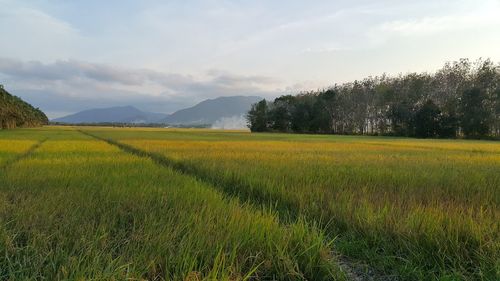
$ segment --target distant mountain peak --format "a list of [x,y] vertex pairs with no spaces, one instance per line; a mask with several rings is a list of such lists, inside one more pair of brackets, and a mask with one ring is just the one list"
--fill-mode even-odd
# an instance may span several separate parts
[[154,123],[168,115],[142,111],[135,107],[130,105],[125,106],[120,106],[104,108],[89,109],[63,117],[54,119],[51,121],[72,124],[87,123],[101,123],[105,122],[118,123]]
[[252,104],[257,102],[263,98],[256,96],[224,96],[205,100],[189,108],[183,109],[175,112],[164,119],[162,122],[173,125],[197,125],[206,124],[211,125],[222,118],[226,118],[245,115],[250,109]]
[[253,103],[257,102],[263,98],[256,96],[224,96],[205,100],[191,107],[179,110],[170,115],[143,111],[131,105],[91,109],[86,110],[60,118],[54,119],[51,121],[71,124],[94,123],[103,123],[107,122],[112,123],[162,123],[172,125],[211,125],[222,120],[233,120],[227,118],[237,117],[241,119],[248,111]]

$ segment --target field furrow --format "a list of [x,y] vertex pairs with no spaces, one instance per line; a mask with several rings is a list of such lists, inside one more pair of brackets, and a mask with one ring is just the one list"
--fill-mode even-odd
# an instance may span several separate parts
[[63,131],[53,136],[32,153],[5,168],[5,173],[0,174],[0,279],[15,280],[35,279],[64,280],[89,279],[119,280],[130,279],[169,280],[240,280],[251,279],[304,280],[332,280],[344,278],[336,263],[327,239],[321,232],[305,222],[297,222],[283,227],[273,214],[225,198],[204,183],[161,166],[146,158],[126,153],[114,146],[73,131]]
[[25,139],[21,134],[17,133],[8,133],[4,131],[0,131],[0,168],[8,165],[24,154],[28,153],[28,152],[39,144],[41,140],[31,139]]
[[[3,156],[0,159],[0,169],[5,169],[5,168],[26,157],[27,157],[42,145],[47,139],[43,139],[32,144],[31,142],[24,142],[20,144],[16,144],[14,147],[9,144],[5,145],[0,153]],[[31,147],[26,145],[31,144]]]
[[149,155],[179,170],[211,183],[226,193],[268,208],[272,206],[285,218],[305,217],[321,226],[333,237],[339,235],[335,245],[346,257],[369,264],[387,276],[397,276],[401,279],[438,279],[467,280],[474,279],[495,280],[499,278],[500,226],[500,165],[499,144],[494,142],[429,141],[382,138],[323,137],[307,136],[299,137],[291,135],[288,140],[281,135],[221,133],[194,131],[189,139],[184,132],[155,130],[143,131],[140,138],[129,130],[107,130],[92,129],[90,133],[109,139],[137,152]]

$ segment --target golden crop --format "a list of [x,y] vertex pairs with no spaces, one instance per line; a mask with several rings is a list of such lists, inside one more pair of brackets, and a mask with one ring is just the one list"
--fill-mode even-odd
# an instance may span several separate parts
[[[381,276],[394,275],[410,280],[497,280],[500,248],[500,144],[489,141],[440,140],[418,140],[397,138],[270,134],[256,134],[207,130],[114,128],[96,127],[87,128],[47,127],[42,130],[13,131],[0,136],[0,158],[10,159],[0,175],[0,248],[4,246],[7,259],[0,258],[0,266],[13,270],[0,275],[28,279],[34,276],[48,276],[54,279],[77,279],[84,276],[99,279],[171,279],[198,278],[208,280],[282,279],[343,280],[342,265],[362,264]],[[41,146],[28,152],[42,138],[48,138]],[[49,269],[39,265],[47,263],[56,264]],[[342,264],[337,262],[337,256],[344,256]]]
[[270,202],[279,202],[314,221],[326,223],[327,230],[334,235],[345,233],[360,240],[398,253],[413,263],[429,266],[431,260],[438,261],[444,269],[447,261],[465,267],[469,264],[493,268],[500,252],[500,144],[491,142],[472,141],[392,140],[372,140],[366,137],[355,139],[333,138],[329,141],[304,138],[284,140],[264,139],[255,140],[234,138],[228,133],[225,138],[205,140],[189,139],[178,139],[158,132],[149,139],[143,138],[123,137],[121,142],[139,149],[161,155],[173,161],[187,165],[199,176],[237,186],[229,192],[248,198],[265,198]]

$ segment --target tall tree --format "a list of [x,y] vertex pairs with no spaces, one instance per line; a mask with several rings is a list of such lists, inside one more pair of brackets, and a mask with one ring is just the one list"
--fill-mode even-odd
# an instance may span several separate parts
[[500,65],[495,65],[489,60],[478,60],[472,63],[467,59],[462,59],[456,62],[448,63],[434,74],[424,73],[412,73],[391,77],[386,76],[372,77],[350,83],[337,84],[327,89],[301,93],[295,96],[288,95],[277,98],[263,109],[253,106],[249,121],[253,130],[270,130],[286,132],[348,134],[372,134],[429,137],[451,137],[464,136],[474,138],[491,137],[500,137]]
[[252,132],[262,132],[267,131],[269,127],[268,126],[269,122],[268,117],[268,107],[267,103],[265,99],[264,99],[253,105],[252,106],[251,110],[249,111],[247,115],[247,119],[249,122],[249,127]]
[[441,131],[441,111],[437,105],[431,100],[427,100],[420,109],[416,112],[414,121],[415,127],[415,136],[423,138],[437,137]]
[[280,131],[287,132],[291,131],[292,121],[292,116],[294,109],[295,98],[291,95],[286,95],[277,98],[274,100],[272,108],[269,113],[269,116],[272,121],[272,129]]
[[485,91],[479,88],[473,88],[468,90],[464,91],[462,97],[460,101],[461,111],[461,125],[465,136],[469,138],[479,138],[483,137],[487,135],[489,130],[490,115],[485,104],[487,97]]

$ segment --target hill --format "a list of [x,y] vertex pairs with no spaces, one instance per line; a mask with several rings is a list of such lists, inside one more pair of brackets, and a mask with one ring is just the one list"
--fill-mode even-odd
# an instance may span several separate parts
[[20,98],[16,96],[12,95],[4,89],[3,85],[0,85],[0,128],[5,129],[9,129],[19,127],[34,127],[43,125],[48,123],[48,119],[46,115],[39,109],[34,107]]
[[155,123],[167,116],[164,114],[142,111],[132,106],[122,106],[120,107],[115,107],[85,110],[80,112],[63,117],[54,119],[52,121],[56,122],[73,124],[86,123],[99,123],[103,122],[126,123]]
[[220,97],[213,99],[209,99],[201,102],[192,107],[180,110],[170,115],[161,121],[164,123],[176,125],[182,124],[185,125],[210,124],[214,124],[215,122],[224,118],[235,117],[235,116],[239,117],[245,115],[250,110],[251,105],[262,99],[261,97],[253,96],[232,96],[228,97]]
[[231,120],[231,123],[235,123],[234,119],[240,119],[244,120],[244,116],[250,109],[252,105],[263,98],[255,96],[232,96],[228,97],[220,97],[203,101],[194,106],[177,111],[169,115],[165,114],[148,112],[140,110],[132,106],[113,107],[109,108],[91,109],[83,111],[63,117],[54,119],[51,121],[70,124],[109,123],[131,123],[138,124],[149,123],[166,124],[178,126],[193,126],[218,124],[219,128],[227,126],[227,120]]

